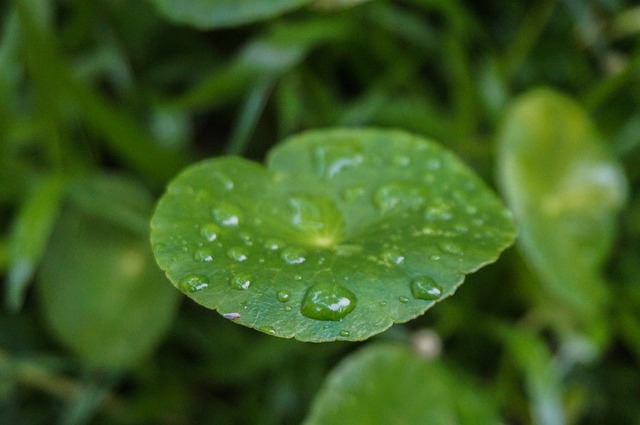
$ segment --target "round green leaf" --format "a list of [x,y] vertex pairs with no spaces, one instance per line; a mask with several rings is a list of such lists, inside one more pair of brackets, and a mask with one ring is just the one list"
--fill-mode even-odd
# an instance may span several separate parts
[[604,148],[586,112],[571,99],[547,89],[537,89],[522,96],[510,109],[498,138],[500,151],[499,170],[501,185],[521,229],[521,245],[526,256],[553,295],[589,317],[593,317],[595,312],[602,309],[609,296],[600,276],[600,268],[611,247],[615,228],[615,213],[625,204],[626,182],[622,168]]
[[449,369],[439,361],[421,358],[404,346],[380,345],[367,346],[344,360],[331,373],[315,399],[304,425],[321,425],[325,424],[340,425],[398,424],[435,425],[457,424],[464,425],[488,425],[501,424],[496,409],[466,377]]
[[436,302],[454,293],[467,274],[496,259],[501,251],[512,243],[515,232],[511,217],[491,190],[453,155],[432,142],[402,132],[377,130],[325,130],[305,133],[281,143],[269,154],[267,167],[236,157],[210,159],[188,168],[168,185],[166,194],[160,199],[153,217],[151,239],[157,262],[177,287],[200,304],[216,310],[235,322],[278,336],[309,341],[360,340],[418,316]]
[[208,28],[208,29],[234,26],[271,18],[309,3],[312,0],[188,0],[152,0],[163,14],[173,20],[201,28]]
[[[132,365],[150,353],[173,322],[179,299],[176,292],[162,284],[166,279],[158,269],[148,248],[148,227],[144,233],[138,232],[139,227],[131,224],[146,220],[152,208],[152,198],[148,192],[129,180],[111,177],[100,177],[77,183],[71,190],[71,201],[67,203],[55,227],[43,259],[38,278],[38,294],[45,322],[59,341],[77,353],[90,364],[101,367],[122,368]],[[104,212],[97,211],[100,205]]]

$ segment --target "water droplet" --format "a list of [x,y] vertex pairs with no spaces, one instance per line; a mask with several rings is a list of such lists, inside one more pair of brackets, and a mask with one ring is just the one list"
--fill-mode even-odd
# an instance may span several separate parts
[[271,335],[275,335],[276,333],[275,328],[272,326],[263,326],[265,327],[260,327],[259,330],[263,332]]
[[248,232],[241,232],[239,235],[242,240],[244,241],[247,246],[252,246],[253,244],[252,237],[250,233]]
[[404,296],[400,296],[399,299],[399,301],[403,303],[406,303],[410,300],[408,298]]
[[232,190],[234,187],[234,183],[232,179],[225,174],[221,172],[215,172],[212,177],[213,177],[214,182],[218,183],[224,190]]
[[232,247],[227,251],[227,255],[232,259],[238,262],[242,262],[248,259],[248,251],[246,248],[242,247]]
[[234,276],[230,279],[230,284],[233,289],[240,290],[246,290],[251,286],[253,278],[252,274],[244,273],[239,273]]
[[317,146],[314,153],[317,173],[323,177],[332,177],[346,169],[355,167],[362,164],[364,158],[359,147],[353,143],[343,142],[343,143]]
[[348,202],[351,202],[363,197],[365,194],[366,190],[364,186],[360,185],[355,185],[357,186],[352,186],[344,190],[343,195],[342,195],[344,200]]
[[207,223],[209,224],[205,224],[200,227],[200,235],[206,239],[207,241],[211,242],[215,241],[218,237],[220,231],[220,227],[217,225],[213,223]]
[[222,225],[230,227],[239,225],[241,213],[239,208],[227,203],[222,203],[214,208],[212,212],[215,220]]
[[282,260],[286,263],[291,265],[303,263],[307,259],[305,258],[306,252],[304,249],[297,247],[287,247],[282,251],[281,256]]
[[456,243],[446,242],[448,243],[443,243],[439,245],[440,249],[444,252],[452,254],[461,254],[462,250],[459,245],[455,244]]
[[441,168],[441,161],[437,158],[431,158],[426,162],[426,166],[429,170],[433,171],[437,170]]
[[348,337],[350,334],[351,333],[347,330],[341,330],[340,332],[340,336],[344,337]]
[[375,192],[373,200],[376,206],[383,211],[395,208],[412,209],[420,206],[424,204],[427,197],[427,190],[425,187],[403,182],[396,182],[383,185]]
[[406,155],[398,154],[394,155],[392,160],[393,164],[399,167],[405,167],[409,165],[410,163],[410,157]]
[[284,242],[278,239],[277,239],[272,238],[268,239],[264,242],[263,247],[269,250],[274,251],[281,249],[285,244]]
[[452,219],[453,215],[449,208],[449,206],[443,203],[439,203],[441,204],[431,206],[426,209],[424,215],[424,219],[428,221],[448,221]]
[[384,261],[395,265],[398,265],[404,262],[405,257],[401,253],[399,250],[395,249],[387,249],[389,250],[384,250],[381,255]]
[[194,293],[199,291],[208,287],[209,284],[204,276],[194,274],[190,274],[181,279],[179,283],[179,289],[184,292]]
[[298,274],[297,274],[295,275],[294,276],[294,280],[298,281],[302,280],[302,276]]
[[204,262],[209,262],[213,261],[213,256],[211,250],[207,248],[200,248],[195,252],[194,256],[194,260]]
[[303,315],[312,319],[327,321],[336,321],[341,319],[348,315],[355,307],[357,302],[357,297],[351,291],[340,285],[332,283],[319,283],[310,287],[307,291],[302,301],[301,312]]
[[291,297],[291,293],[289,291],[285,290],[282,290],[277,293],[277,297],[279,301],[284,303],[289,301]]
[[430,258],[433,261],[439,261],[441,257],[438,255],[431,255]]
[[419,299],[431,301],[439,299],[442,295],[442,287],[435,282],[432,278],[425,276],[421,276],[423,277],[418,277],[412,280],[410,286],[412,294],[414,298]]
[[380,300],[379,305],[383,307],[387,305],[388,304],[384,301],[381,301]]
[[286,305],[284,309],[286,312],[290,312],[292,309],[292,307],[288,305],[287,306]]

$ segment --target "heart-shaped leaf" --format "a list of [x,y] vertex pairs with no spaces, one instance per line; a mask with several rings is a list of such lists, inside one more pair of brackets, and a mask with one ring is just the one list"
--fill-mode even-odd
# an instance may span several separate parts
[[452,154],[432,142],[402,132],[377,130],[326,130],[306,133],[279,144],[270,154],[267,167],[236,157],[214,158],[188,168],[170,183],[152,218],[152,245],[158,263],[175,285],[195,301],[239,323],[274,335],[308,341],[360,340],[416,317],[440,300],[454,293],[467,274],[490,262],[512,243],[515,232],[510,214],[487,186]]

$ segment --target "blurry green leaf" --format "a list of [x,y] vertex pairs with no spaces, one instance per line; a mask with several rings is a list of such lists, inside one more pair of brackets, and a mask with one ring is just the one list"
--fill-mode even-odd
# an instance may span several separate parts
[[452,424],[467,425],[484,425],[501,423],[495,408],[488,398],[465,377],[451,370],[439,361],[424,359],[402,346],[384,345],[372,345],[364,348],[347,358],[333,370],[316,398],[304,425],[360,425],[384,424],[388,425],[447,425]]
[[261,0],[152,0],[163,14],[172,20],[182,23],[205,29],[236,26],[275,17],[309,3],[312,0],[271,0],[267,1]]
[[[147,235],[142,235],[108,218],[109,214],[94,215],[85,207],[80,208],[70,202],[56,225],[42,263],[38,281],[39,296],[45,322],[60,342],[73,350],[92,365],[114,368],[128,367],[150,353],[171,324],[175,315],[178,298],[163,283],[165,279],[155,265],[148,247]],[[135,183],[118,180],[116,184],[109,182],[107,176],[81,182],[73,190],[93,194],[97,207],[117,209],[132,201],[126,194],[142,193]],[[147,218],[151,205],[150,195],[137,200],[146,203]],[[75,198],[89,199],[75,194]]]
[[371,0],[312,0],[311,4],[314,8],[328,10],[339,9],[343,8],[350,7],[370,1]]
[[562,402],[562,385],[560,376],[549,351],[542,340],[525,331],[513,327],[502,329],[501,332],[509,351],[515,360],[518,367],[524,375],[527,391],[531,400],[531,409],[532,423],[539,425],[562,425],[566,423],[565,415]]
[[609,294],[600,276],[600,268],[603,260],[609,253],[615,228],[615,214],[625,202],[626,183],[623,171],[603,147],[586,113],[573,101],[550,90],[538,89],[523,96],[510,109],[498,138],[500,152],[498,164],[502,189],[521,228],[521,245],[525,255],[554,295],[589,317],[589,313],[599,312],[608,299]]
[[19,310],[23,303],[26,290],[41,259],[58,214],[59,206],[63,196],[65,185],[63,179],[57,175],[51,175],[43,178],[36,183],[32,191],[22,205],[16,216],[13,225],[9,243],[9,269],[6,284],[6,299],[8,308],[14,312]]
[[451,154],[434,143],[403,132],[375,130],[330,130],[311,132],[287,140],[273,150],[268,159],[268,168],[237,157],[213,158],[190,167],[170,183],[152,218],[152,242],[156,259],[175,286],[197,302],[241,324],[274,335],[308,341],[361,340],[420,315],[438,301],[453,294],[467,274],[494,260],[512,243],[515,233],[511,218],[498,199],[475,174]]

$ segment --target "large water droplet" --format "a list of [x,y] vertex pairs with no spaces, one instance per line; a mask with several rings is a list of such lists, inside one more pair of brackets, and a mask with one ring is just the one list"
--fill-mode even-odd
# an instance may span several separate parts
[[232,259],[238,262],[242,262],[248,259],[248,251],[246,248],[242,247],[232,247],[227,251],[227,255]]
[[425,300],[432,301],[439,299],[442,295],[442,287],[436,283],[433,279],[427,276],[421,276],[413,279],[410,284],[411,291],[414,298],[419,299]]
[[279,301],[284,303],[289,301],[291,297],[291,293],[289,291],[285,290],[282,290],[277,293],[277,297]]
[[230,284],[233,289],[240,290],[246,290],[251,286],[253,278],[252,274],[246,273],[239,273],[231,277]]
[[396,208],[411,209],[419,207],[425,203],[428,194],[426,187],[403,182],[396,182],[383,185],[374,193],[374,202],[377,207],[384,211]]
[[181,279],[179,283],[179,289],[184,292],[194,293],[199,291],[208,287],[209,283],[207,282],[207,278],[201,275],[191,274]]
[[332,283],[319,283],[310,287],[307,291],[302,301],[301,312],[303,315],[312,319],[327,321],[336,321],[345,317],[356,307],[357,299],[356,295],[344,287],[340,285]]
[[207,248],[201,248],[197,250],[196,251],[194,255],[194,260],[204,262],[209,262],[213,261],[213,255],[211,250]]
[[217,239],[220,232],[220,227],[213,223],[208,223],[200,226],[200,235],[206,239],[207,241],[212,242]]
[[241,213],[240,209],[233,205],[226,203],[222,203],[215,207],[212,212],[215,220],[222,225],[230,227],[239,225],[240,221]]
[[332,177],[346,169],[355,167],[362,164],[364,158],[361,152],[360,147],[354,144],[344,143],[336,144],[317,146],[314,153],[317,173],[323,177]]
[[398,265],[404,262],[405,257],[404,256],[399,250],[395,249],[388,249],[383,251],[381,255],[384,261],[388,263],[390,263],[394,265]]
[[293,247],[288,247],[283,250],[281,254],[281,257],[284,262],[290,265],[303,263],[306,259],[306,252],[303,248]]

